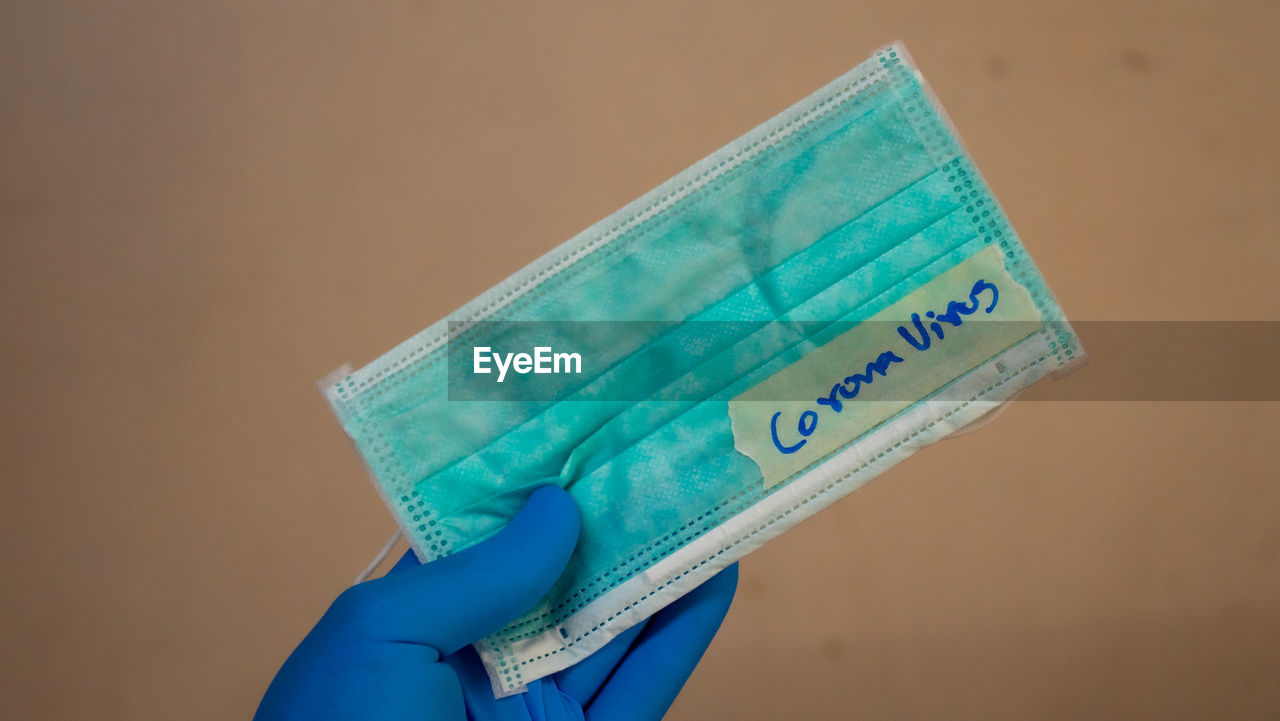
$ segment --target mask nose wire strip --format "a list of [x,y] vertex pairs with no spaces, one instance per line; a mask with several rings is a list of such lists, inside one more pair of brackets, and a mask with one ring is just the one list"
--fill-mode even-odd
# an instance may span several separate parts
[[355,577],[353,584],[358,584],[368,580],[373,573],[386,559],[401,537],[402,533],[398,527],[368,566]]

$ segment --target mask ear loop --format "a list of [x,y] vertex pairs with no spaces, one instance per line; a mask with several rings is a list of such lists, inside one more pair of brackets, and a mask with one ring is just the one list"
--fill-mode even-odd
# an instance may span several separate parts
[[354,580],[353,585],[362,583],[370,578],[370,577],[385,560],[389,555],[401,537],[401,531],[397,528],[382,548],[370,563]]
[[[398,527],[368,566],[355,577],[353,585],[365,582],[389,556],[402,534]],[[327,390],[335,384],[352,373],[350,364],[344,364],[317,382],[317,386],[320,390],[322,395],[325,395]]]
[[1020,390],[1001,402],[999,406],[987,412],[972,422],[944,437],[940,440],[949,440],[959,438],[980,431],[992,423],[1009,408],[1011,403],[1023,392]]

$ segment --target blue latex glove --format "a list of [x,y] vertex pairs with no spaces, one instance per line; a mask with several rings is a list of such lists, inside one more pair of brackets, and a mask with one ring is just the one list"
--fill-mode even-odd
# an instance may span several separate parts
[[471,643],[508,624],[545,595],[566,565],[579,537],[579,516],[571,496],[557,487],[538,488],[508,526],[490,539],[446,558],[421,566],[409,552],[385,577],[354,586],[341,594],[276,675],[254,717],[260,721],[290,719],[449,720],[562,720],[621,721],[625,719],[659,719],[669,707],[713,637],[730,605],[738,581],[735,564],[571,668],[530,683],[526,693],[497,700]]

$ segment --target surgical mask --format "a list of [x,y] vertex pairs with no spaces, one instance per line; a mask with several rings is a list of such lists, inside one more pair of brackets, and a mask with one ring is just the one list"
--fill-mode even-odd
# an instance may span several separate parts
[[933,96],[899,44],[886,47],[839,79],[595,225],[358,372],[341,375],[325,393],[418,558],[426,563],[477,543],[501,529],[538,485],[557,484],[574,496],[583,515],[580,542],[566,571],[546,597],[521,618],[476,645],[499,696],[572,665],[720,570],[921,448],[966,426],[1036,380],[1078,363],[1084,354],[1057,304]]

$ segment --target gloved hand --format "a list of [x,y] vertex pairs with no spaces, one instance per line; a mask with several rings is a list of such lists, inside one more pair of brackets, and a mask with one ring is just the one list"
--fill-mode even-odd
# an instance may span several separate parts
[[497,700],[472,644],[521,615],[545,594],[564,569],[577,542],[580,520],[571,496],[557,487],[538,488],[510,524],[490,539],[448,557],[421,566],[408,552],[385,577],[354,586],[341,594],[289,658],[273,680],[255,716],[256,720],[307,719],[430,720],[505,719],[620,721],[624,719],[658,719],[665,713],[715,634],[732,600],[738,576],[735,564],[571,668],[531,683],[525,693]]

